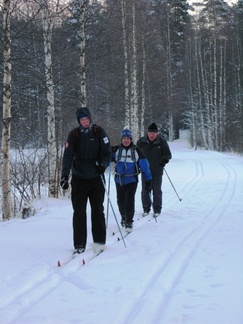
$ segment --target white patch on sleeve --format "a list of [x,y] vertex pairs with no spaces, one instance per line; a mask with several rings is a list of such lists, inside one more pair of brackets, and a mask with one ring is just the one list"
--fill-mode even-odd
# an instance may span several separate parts
[[109,143],[109,141],[108,137],[104,137],[103,140],[105,144]]

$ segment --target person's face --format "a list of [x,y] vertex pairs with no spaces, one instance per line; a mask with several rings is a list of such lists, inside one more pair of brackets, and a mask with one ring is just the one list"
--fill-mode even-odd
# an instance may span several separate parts
[[155,140],[157,138],[158,134],[158,132],[148,132],[148,137],[151,142]]
[[131,141],[132,140],[128,137],[124,137],[123,136],[122,141],[123,146],[128,147],[130,145]]
[[88,128],[90,125],[90,121],[88,117],[82,117],[84,118],[80,118],[80,124],[81,124],[83,128]]

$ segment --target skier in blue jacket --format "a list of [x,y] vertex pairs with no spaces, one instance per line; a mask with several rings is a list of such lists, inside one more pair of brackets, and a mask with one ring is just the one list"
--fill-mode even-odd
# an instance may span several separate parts
[[121,225],[125,226],[125,230],[128,232],[132,231],[133,223],[133,218],[135,210],[135,195],[137,187],[138,181],[138,176],[141,171],[143,175],[146,183],[146,189],[150,191],[152,184],[152,178],[150,170],[148,161],[145,156],[141,149],[135,146],[132,140],[132,132],[128,129],[124,129],[121,133],[121,145],[117,146],[113,146],[113,160],[115,163],[115,180],[117,195],[117,202],[120,214],[121,214]]

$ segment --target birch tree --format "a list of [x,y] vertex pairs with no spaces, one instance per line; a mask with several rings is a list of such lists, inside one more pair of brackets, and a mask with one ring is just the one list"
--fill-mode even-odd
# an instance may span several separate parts
[[[211,136],[208,135],[208,142],[207,140],[206,128],[205,123],[210,130],[211,128],[211,121],[210,106],[208,97],[208,93],[207,89],[208,89],[206,78],[203,66],[202,55],[201,43],[202,37],[198,33],[198,38],[195,39],[196,44],[195,49],[196,47],[196,56],[195,54],[196,60],[196,67],[197,81],[198,97],[197,95],[198,101],[198,111],[200,123],[201,137],[201,144],[206,148],[208,148],[209,143],[207,142],[211,143]],[[205,102],[203,99],[203,92],[205,95]],[[204,104],[206,108],[204,110]],[[206,115],[205,113],[206,110]],[[206,118],[206,123],[205,121]]]
[[127,4],[126,0],[121,0],[122,23],[123,45],[124,63],[124,75],[125,101],[125,125],[130,125],[130,109],[129,80],[128,61],[128,44],[127,39],[126,20],[126,10]]
[[[123,39],[124,61],[125,97],[125,125],[133,130],[134,134],[134,142],[137,139],[139,132],[138,100],[138,92],[137,69],[137,55],[136,32],[137,34],[136,25],[136,13],[135,0],[133,0],[131,4],[132,12],[131,19],[128,19],[128,5],[126,0],[121,0],[122,14],[122,25]],[[131,26],[131,32],[129,32],[129,26]]]
[[194,98],[194,94],[193,87],[194,89],[193,81],[194,79],[193,74],[193,70],[189,67],[193,66],[193,62],[197,62],[197,52],[195,52],[195,48],[198,45],[191,40],[196,40],[195,33],[196,33],[196,29],[191,28],[191,34],[187,41],[187,53],[188,69],[187,67],[188,75],[188,99],[189,97],[188,107],[190,107],[188,113],[185,115],[187,116],[191,131],[191,144],[196,150],[198,143],[198,137],[197,116],[196,101]]
[[227,40],[223,37],[221,37],[220,40],[220,48],[219,46],[220,51],[219,56],[220,54],[220,59],[219,80],[219,130],[219,134],[218,147],[220,151],[224,151],[225,142],[226,120],[226,104],[227,100],[226,99],[227,92],[226,91],[226,44]]
[[49,197],[57,197],[58,192],[57,187],[57,176],[56,172],[57,168],[57,159],[56,136],[55,111],[55,106],[54,83],[53,79],[52,56],[52,48],[51,50],[53,28],[54,26],[54,21],[55,17],[52,15],[49,7],[47,1],[46,1],[42,9],[43,34],[44,40],[44,50],[45,72],[46,85],[47,97],[47,117],[48,139],[48,156],[49,188]]
[[144,34],[142,37],[142,77],[141,96],[141,107],[139,131],[139,136],[140,138],[143,134],[144,136],[144,119],[146,106],[145,99],[145,94],[146,76],[146,52],[145,47]]
[[168,9],[167,14],[167,22],[166,43],[166,52],[167,56],[166,65],[167,85],[167,95],[168,115],[169,135],[169,140],[172,141],[174,137],[174,133],[173,128],[174,130],[173,113],[172,105],[173,89],[173,77],[174,79],[172,68],[172,47],[171,40],[170,19],[170,13]]
[[225,1],[211,0],[204,0],[205,4],[205,7],[202,11],[200,19],[204,25],[204,32],[207,36],[204,45],[204,59],[201,60],[201,74],[204,80],[204,97],[207,110],[207,124],[208,146],[209,149],[213,149],[222,150],[224,138],[224,131],[222,127],[225,123],[226,113],[225,115],[226,107],[226,87],[225,83],[226,69],[226,49],[222,50],[226,45],[224,32],[227,20],[227,6]]
[[81,106],[85,107],[87,104],[86,84],[86,76],[85,57],[85,52],[86,46],[85,37],[85,13],[87,6],[87,1],[85,0],[80,0],[80,45],[81,49],[80,58],[80,69],[81,79],[80,83],[81,91]]
[[7,220],[11,218],[12,210],[11,192],[10,171],[10,146],[11,124],[11,75],[12,71],[11,62],[11,46],[10,23],[10,10],[11,0],[4,0],[3,3],[3,62],[4,66],[3,75],[3,113],[2,136],[2,144],[1,148],[2,160],[2,216],[3,220]]
[[[243,150],[243,77],[242,73],[243,69],[243,17],[243,0],[239,0],[238,4],[237,27],[236,50],[231,52],[235,53],[236,58],[235,59],[236,64],[234,67],[233,71],[235,83],[235,89],[236,89],[234,97],[234,101],[236,109],[237,123],[237,127],[239,136],[236,136],[238,145],[238,149]],[[240,140],[237,139],[240,138]]]
[[131,119],[130,128],[132,128],[134,133],[134,141],[136,142],[138,136],[139,130],[138,108],[138,91],[137,72],[137,68],[138,64],[137,59],[137,51],[136,36],[137,32],[136,28],[136,15],[135,4],[135,0],[133,0],[132,9],[132,45],[131,66],[131,103],[130,107],[131,113]]

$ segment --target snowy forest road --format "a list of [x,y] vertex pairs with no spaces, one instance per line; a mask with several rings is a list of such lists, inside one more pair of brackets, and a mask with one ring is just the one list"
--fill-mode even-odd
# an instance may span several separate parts
[[[243,192],[242,157],[201,150],[194,151],[176,143],[171,143],[173,158],[166,169],[182,201],[179,200],[165,173],[163,177],[163,210],[155,223],[152,215],[142,218],[141,191],[140,182],[137,190],[133,232],[125,238],[127,248],[121,240],[117,240],[119,233],[113,213],[109,209],[109,221],[107,231],[107,247],[103,253],[89,262],[88,260],[92,255],[92,235],[88,235],[87,252],[58,268],[58,259],[62,265],[72,252],[72,209],[69,197],[48,200],[47,207],[41,209],[36,215],[25,220],[16,219],[0,224],[0,249],[1,255],[0,280],[0,324],[25,324],[32,323],[69,324],[73,323],[92,324],[98,322],[102,324],[171,324],[188,323],[241,324],[243,319],[242,301],[243,237],[242,205],[241,200]],[[116,199],[115,183],[112,179],[110,195],[118,221],[120,220]],[[92,226],[88,216],[88,229]]]

